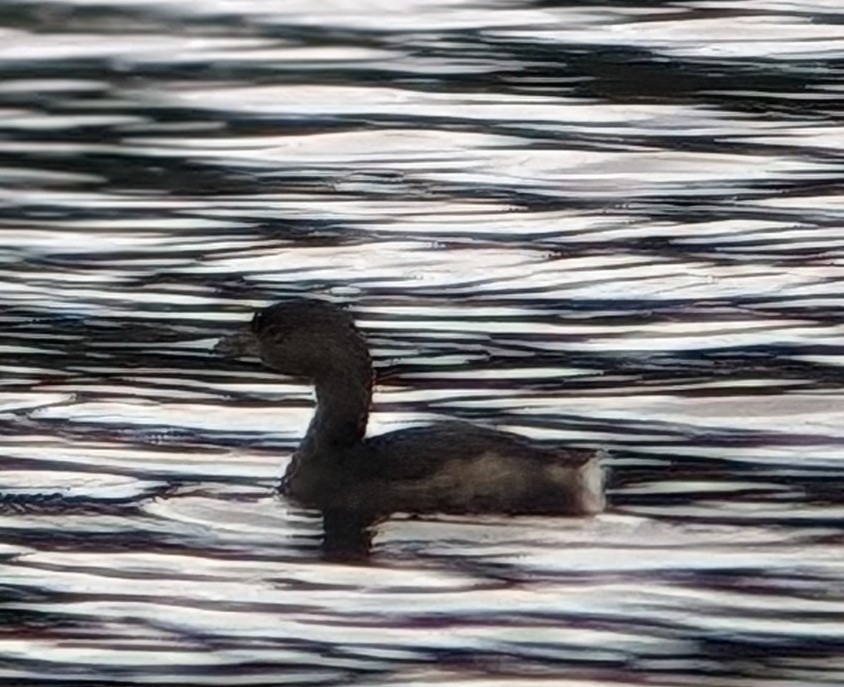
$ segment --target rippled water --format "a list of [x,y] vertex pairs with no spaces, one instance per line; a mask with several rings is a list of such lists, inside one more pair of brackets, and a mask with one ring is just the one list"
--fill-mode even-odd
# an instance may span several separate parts
[[[844,481],[842,121],[844,10],[839,0],[639,3],[417,2],[23,2],[0,6],[0,310],[2,471],[0,475],[0,676],[5,684],[350,685],[837,685],[844,681]],[[548,441],[611,450],[609,512],[593,519],[397,517],[380,526],[371,560],[358,566],[328,561],[320,555],[321,521],[274,496],[273,488],[312,410],[309,390],[252,363],[218,359],[210,347],[260,305],[294,294],[310,294],[350,305],[370,339],[379,375],[372,432],[439,418],[462,418]]]

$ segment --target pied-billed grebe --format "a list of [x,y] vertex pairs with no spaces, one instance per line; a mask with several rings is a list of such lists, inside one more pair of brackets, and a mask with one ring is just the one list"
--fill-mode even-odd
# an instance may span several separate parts
[[313,300],[290,300],[257,311],[246,330],[221,339],[214,350],[227,355],[257,354],[267,366],[285,374],[307,379],[316,386],[317,411],[283,478],[282,492],[300,505],[325,511],[349,511],[385,515],[396,512],[419,513],[492,513],[582,515],[599,512],[604,508],[603,472],[597,452],[581,449],[539,447],[524,437],[460,422],[446,422],[400,430],[365,439],[372,389],[372,364],[366,343],[349,314],[331,303]]

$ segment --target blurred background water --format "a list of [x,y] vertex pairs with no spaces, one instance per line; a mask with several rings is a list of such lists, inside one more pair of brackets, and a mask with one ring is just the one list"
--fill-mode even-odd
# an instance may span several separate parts
[[[592,2],[427,0],[379,1],[161,0],[15,1],[0,5],[0,380],[0,681],[10,685],[603,685],[840,685],[844,679],[844,376],[843,7],[840,0],[652,0]],[[310,390],[258,366],[212,356],[214,339],[246,320],[254,308],[290,295],[313,295],[349,305],[370,339],[379,376],[371,433],[434,419],[461,418],[555,442],[612,451],[608,512],[594,519],[398,517],[380,526],[369,563],[345,566],[320,557],[320,519],[277,498],[272,491],[311,413]]]

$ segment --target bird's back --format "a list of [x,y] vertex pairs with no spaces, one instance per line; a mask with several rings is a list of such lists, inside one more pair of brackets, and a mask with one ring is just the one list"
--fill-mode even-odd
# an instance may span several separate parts
[[370,438],[343,458],[333,498],[336,504],[355,510],[364,509],[384,514],[395,512],[424,513],[487,513],[583,515],[601,511],[604,507],[603,472],[599,455],[587,449],[547,449],[517,435],[459,422],[448,422],[396,431]]

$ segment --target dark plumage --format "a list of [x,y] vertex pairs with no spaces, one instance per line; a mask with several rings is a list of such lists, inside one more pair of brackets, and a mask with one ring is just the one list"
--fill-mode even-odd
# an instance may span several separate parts
[[313,419],[284,476],[282,492],[301,505],[329,512],[352,512],[380,516],[399,511],[413,513],[489,513],[583,515],[603,510],[603,472],[596,452],[581,449],[540,447],[521,436],[460,422],[446,422],[396,431],[366,439],[365,434],[372,391],[372,366],[366,343],[348,312],[332,304],[311,300],[290,300],[256,311],[248,330],[220,340],[216,349],[228,355],[257,354],[265,364],[285,374],[306,378],[316,387],[317,407]]

